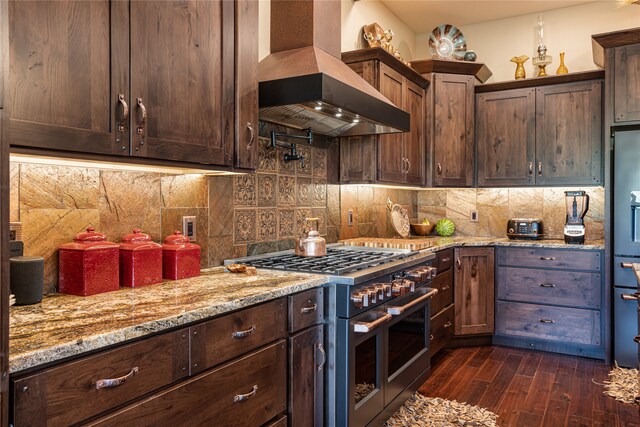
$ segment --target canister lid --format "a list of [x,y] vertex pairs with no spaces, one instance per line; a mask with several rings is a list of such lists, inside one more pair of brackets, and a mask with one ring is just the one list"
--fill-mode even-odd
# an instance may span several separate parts
[[73,242],[62,244],[58,249],[67,250],[80,250],[78,251],[109,249],[118,248],[118,245],[112,242],[107,241],[104,233],[96,232],[94,227],[91,226],[87,228],[85,232],[81,232],[74,236]]
[[106,241],[106,237],[105,234],[99,232],[95,232],[95,228],[91,226],[86,228],[86,232],[82,232],[75,235],[74,241],[79,242],[95,242]]
[[129,250],[137,250],[154,249],[162,246],[157,243],[153,242],[151,238],[148,234],[142,233],[139,228],[134,228],[132,233],[125,235],[122,240],[120,244],[120,249]]
[[175,251],[193,250],[194,249],[200,250],[200,247],[196,244],[190,242],[189,237],[185,236],[179,231],[175,231],[173,235],[167,236],[164,240],[162,246],[164,250]]

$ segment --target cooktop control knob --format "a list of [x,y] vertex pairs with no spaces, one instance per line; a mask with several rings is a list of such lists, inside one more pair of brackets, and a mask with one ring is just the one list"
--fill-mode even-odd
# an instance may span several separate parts
[[368,288],[363,292],[366,292],[368,295],[370,304],[376,304],[377,302],[377,292],[374,286],[370,288]]
[[404,281],[404,285],[405,287],[407,292],[415,292],[415,281],[410,280],[406,280]]
[[383,286],[384,292],[386,297],[391,297],[392,295],[392,285],[390,284],[384,284]]
[[406,293],[406,289],[404,285],[403,286],[402,281],[395,281],[392,286],[392,295],[393,297],[397,297],[405,294]]
[[374,286],[375,291],[377,295],[378,300],[382,301],[385,297],[385,285],[380,283],[379,283]]
[[415,281],[422,281],[426,280],[424,277],[422,269],[416,269],[408,272],[407,277]]
[[356,308],[361,308],[368,307],[369,305],[369,297],[368,293],[360,292],[354,292],[356,293],[352,293],[351,300]]

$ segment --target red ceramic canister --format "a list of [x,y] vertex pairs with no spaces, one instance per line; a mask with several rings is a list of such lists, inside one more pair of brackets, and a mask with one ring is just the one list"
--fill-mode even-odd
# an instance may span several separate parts
[[183,235],[177,230],[174,234],[165,238],[162,246],[163,250],[163,278],[174,280],[200,276],[200,258],[201,248],[196,244],[190,243],[189,238]]
[[76,235],[73,242],[65,243],[59,247],[59,291],[63,293],[85,296],[119,289],[119,247],[116,243],[108,242],[104,234],[95,231],[94,227],[88,227],[86,231]]
[[162,246],[152,241],[149,235],[142,233],[140,229],[135,228],[132,234],[128,234],[124,236],[120,244],[120,285],[127,287],[138,287],[162,282]]

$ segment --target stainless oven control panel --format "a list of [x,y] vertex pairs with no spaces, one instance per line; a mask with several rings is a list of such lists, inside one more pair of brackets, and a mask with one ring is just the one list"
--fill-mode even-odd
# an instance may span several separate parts
[[390,275],[386,282],[382,281],[371,283],[351,292],[350,297],[351,302],[356,309],[361,309],[371,307],[389,299],[415,292],[416,287],[421,286],[429,282],[436,276],[437,272],[436,267],[425,265]]

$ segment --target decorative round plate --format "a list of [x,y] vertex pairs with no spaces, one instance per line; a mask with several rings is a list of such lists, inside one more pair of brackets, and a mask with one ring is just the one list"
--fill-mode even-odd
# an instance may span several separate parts
[[392,224],[397,233],[403,238],[406,238],[409,234],[410,227],[410,223],[408,215],[406,211],[402,206],[398,204],[394,204],[391,209],[391,214]]
[[467,51],[465,39],[461,31],[454,26],[449,24],[442,24],[435,28],[430,35],[429,40],[429,45],[433,58],[438,59],[449,59],[464,60],[464,57]]

